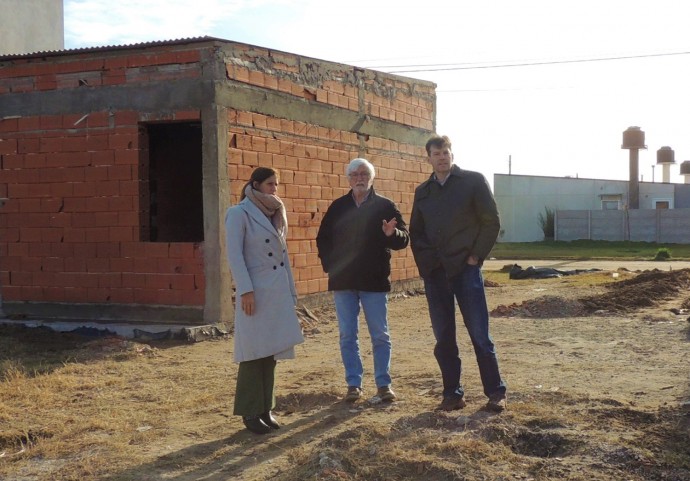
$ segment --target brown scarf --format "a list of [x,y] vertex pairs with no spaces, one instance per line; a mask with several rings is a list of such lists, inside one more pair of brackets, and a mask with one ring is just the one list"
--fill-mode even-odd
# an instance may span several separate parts
[[245,195],[270,219],[272,224],[280,236],[285,240],[287,236],[287,220],[285,207],[281,199],[276,195],[270,194],[266,194],[254,189],[249,183],[245,188]]

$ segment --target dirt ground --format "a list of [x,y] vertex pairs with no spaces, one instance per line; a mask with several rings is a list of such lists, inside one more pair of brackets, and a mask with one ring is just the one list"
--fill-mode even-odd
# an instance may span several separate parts
[[[404,480],[629,480],[690,481],[690,269],[671,271],[603,271],[551,279],[511,280],[502,272],[486,272],[488,302],[492,312],[491,329],[508,389],[508,410],[498,415],[486,411],[476,363],[465,329],[459,329],[467,407],[451,414],[433,411],[440,401],[441,386],[425,297],[417,291],[399,295],[390,300],[390,327],[393,344],[392,374],[399,401],[384,405],[375,396],[369,338],[363,325],[361,341],[365,364],[365,400],[352,406],[339,401],[345,390],[334,312],[328,306],[310,311],[314,318],[303,316],[307,342],[297,348],[296,360],[278,362],[276,416],[284,427],[264,437],[249,434],[231,413],[236,366],[232,364],[232,338],[189,344],[154,343],[140,355],[126,357],[136,367],[120,390],[167,377],[165,405],[175,405],[176,397],[182,406],[155,417],[156,403],[138,399],[142,418],[135,423],[149,427],[127,450],[110,454],[95,441],[90,451],[99,459],[88,467],[63,458],[78,457],[76,452],[56,460],[28,452],[12,457],[15,447],[7,435],[0,437],[0,478],[8,480],[78,479],[133,480]],[[183,381],[174,378],[176,365],[197,374]],[[191,408],[181,401],[196,390],[197,405]],[[121,349],[142,349],[126,342]],[[31,419],[34,431],[42,421]]]

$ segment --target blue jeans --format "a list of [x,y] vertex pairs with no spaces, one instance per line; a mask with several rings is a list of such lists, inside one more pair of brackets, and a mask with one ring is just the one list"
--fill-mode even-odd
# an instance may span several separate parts
[[391,378],[389,373],[392,347],[388,330],[387,317],[387,292],[371,292],[352,290],[338,290],[333,292],[336,312],[339,324],[341,355],[345,370],[345,378],[348,386],[362,387],[363,367],[359,347],[358,333],[360,305],[363,309],[372,343],[374,363],[374,371],[376,386],[381,387],[391,385]]
[[461,273],[451,279],[447,279],[444,268],[435,269],[429,277],[424,279],[424,283],[431,321],[436,342],[434,353],[442,374],[444,396],[464,396],[464,390],[461,383],[461,360],[456,337],[455,298],[457,302],[474,349],[483,386],[483,391],[486,396],[506,392],[506,385],[500,375],[495,348],[489,332],[489,316],[480,266],[467,265]]

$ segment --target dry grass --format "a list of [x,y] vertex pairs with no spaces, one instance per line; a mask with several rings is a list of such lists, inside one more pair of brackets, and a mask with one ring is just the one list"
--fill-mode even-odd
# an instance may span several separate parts
[[[357,406],[342,405],[341,363],[336,352],[337,330],[331,312],[316,310],[322,323],[293,363],[280,364],[278,414],[287,428],[262,439],[248,434],[231,414],[235,367],[231,361],[232,340],[223,339],[190,345],[173,343],[141,344],[114,338],[91,339],[39,330],[0,326],[0,479],[18,481],[61,480],[224,480],[228,479],[293,481],[314,480],[451,480],[690,481],[690,412],[687,404],[657,402],[665,393],[634,394],[650,387],[629,386],[630,393],[606,391],[617,375],[627,374],[634,384],[638,374],[603,358],[588,360],[589,353],[632,356],[626,365],[640,367],[640,373],[665,367],[672,371],[656,389],[664,389],[675,376],[683,378],[672,392],[687,392],[687,362],[667,363],[687,352],[690,327],[607,317],[605,326],[593,319],[559,320],[500,319],[494,329],[510,385],[509,410],[498,416],[483,410],[477,372],[467,367],[468,409],[451,413],[434,412],[440,392],[439,377],[431,352],[427,315],[423,300],[412,297],[391,302],[397,370],[396,389],[403,400],[388,406],[369,400]],[[486,277],[500,286],[489,289],[489,296],[497,302],[555,292],[565,295],[564,286],[589,295],[615,279],[607,272],[536,281],[510,282],[506,273],[488,272]],[[585,345],[605,327],[622,341],[614,345],[607,336]],[[669,349],[669,357],[659,350],[654,338]],[[468,353],[467,340],[460,349]]]
[[[141,448],[159,442],[173,429],[170,420],[178,416],[192,416],[227,409],[227,393],[216,390],[209,391],[204,383],[211,374],[184,368],[183,363],[172,360],[166,363],[159,362],[162,350],[116,338],[109,338],[92,341],[49,332],[29,333],[24,329],[5,328],[2,337],[4,352],[11,351],[14,359],[4,359],[0,365],[1,390],[0,396],[0,478],[11,475],[16,469],[33,471],[43,463],[52,473],[57,466],[59,475],[56,479],[97,479],[105,471],[116,470],[144,460],[148,456]],[[39,362],[40,354],[34,346],[51,345]]]
[[[306,479],[345,480],[432,480],[461,479],[466,480],[563,479],[582,481],[596,479],[690,479],[687,441],[683,441],[670,453],[661,433],[665,429],[676,429],[680,413],[668,412],[652,415],[618,407],[601,407],[587,399],[574,399],[560,394],[544,393],[527,399],[515,399],[509,412],[502,416],[479,413],[470,416],[430,413],[400,418],[392,425],[366,425],[342,432],[309,451],[303,450],[293,458],[294,468],[274,478],[281,481],[296,481]],[[653,467],[663,464],[660,454],[668,461],[670,454],[677,457],[672,461],[680,468],[668,478],[654,474]],[[593,470],[592,463],[607,461]],[[585,434],[575,426],[588,426]],[[625,432],[625,440],[620,439],[620,432]]]

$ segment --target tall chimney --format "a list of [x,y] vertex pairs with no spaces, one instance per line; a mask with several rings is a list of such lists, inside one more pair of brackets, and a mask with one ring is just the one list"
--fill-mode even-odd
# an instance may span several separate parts
[[639,209],[639,149],[646,149],[644,132],[638,126],[632,126],[623,132],[623,140],[622,149],[629,149],[629,181],[628,204],[629,209]]

